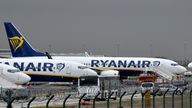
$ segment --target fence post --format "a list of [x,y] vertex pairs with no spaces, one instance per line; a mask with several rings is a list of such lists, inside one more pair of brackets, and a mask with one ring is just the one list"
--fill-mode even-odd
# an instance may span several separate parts
[[7,108],[12,108],[12,102],[16,99],[12,97],[14,93],[13,92],[11,89],[7,89],[5,92],[5,95],[7,96],[2,96],[2,98],[7,104]]
[[67,100],[71,95],[70,93],[64,100],[63,103],[63,108],[65,108],[65,104]]
[[165,96],[169,90],[168,88],[164,93],[163,96],[163,108],[165,108]]
[[192,104],[191,99],[192,101],[191,97],[192,93],[192,88],[190,91],[190,100],[189,98],[190,102],[190,108],[192,108]]
[[7,105],[7,108],[13,108],[12,105],[12,104],[15,99],[16,98],[14,98],[10,100]]
[[81,104],[80,103],[83,98],[86,94],[85,92],[80,98],[79,101],[78,105],[79,104],[78,108],[79,107],[80,108],[81,106]]
[[48,100],[46,104],[46,108],[48,108],[49,103],[51,100],[52,98],[53,100],[54,95],[52,95]]
[[172,94],[172,108],[174,108],[174,95],[178,89],[177,87]]
[[36,97],[33,97],[29,102],[27,105],[27,108],[30,108],[30,103],[31,105],[32,101],[34,101]]
[[142,97],[142,108],[144,108],[144,98],[145,94],[150,90],[147,90],[143,93],[141,93]]
[[108,96],[107,103],[107,108],[109,108],[109,100],[113,94],[115,92],[111,92]]
[[96,99],[100,94],[100,93],[99,91],[95,97],[94,96],[93,103],[93,108],[95,108],[95,103]]
[[123,93],[120,97],[119,102],[119,108],[123,108],[121,105],[122,98],[126,93],[126,91],[124,92]]
[[158,88],[157,90],[153,92],[153,108],[155,108],[155,97],[159,90]]
[[181,93],[181,108],[183,108],[183,95],[187,88],[184,88],[182,92]]
[[137,91],[136,89],[135,92],[132,94],[131,99],[131,108],[133,108],[133,99],[134,95],[138,92]]

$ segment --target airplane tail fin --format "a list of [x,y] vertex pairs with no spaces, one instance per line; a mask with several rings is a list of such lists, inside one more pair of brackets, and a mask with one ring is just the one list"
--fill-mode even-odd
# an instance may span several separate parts
[[46,56],[45,54],[34,49],[27,41],[24,36],[21,35],[21,34],[14,25],[10,22],[4,22],[5,29],[7,34],[8,39],[11,51],[13,57],[26,57],[41,56]]

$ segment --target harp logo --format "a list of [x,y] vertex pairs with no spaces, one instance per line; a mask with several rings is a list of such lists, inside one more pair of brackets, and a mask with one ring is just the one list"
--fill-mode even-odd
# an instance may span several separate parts
[[14,36],[15,37],[9,38],[9,41],[11,45],[14,50],[15,51],[22,46],[24,41],[22,37]]
[[63,63],[60,63],[56,64],[56,69],[60,70],[58,71],[60,72],[63,68],[64,70],[65,64]]

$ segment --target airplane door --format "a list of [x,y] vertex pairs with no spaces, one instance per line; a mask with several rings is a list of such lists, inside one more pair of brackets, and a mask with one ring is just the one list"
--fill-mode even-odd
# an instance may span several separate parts
[[66,67],[66,74],[69,74],[67,75],[71,74],[71,66],[72,68],[71,64],[68,64]]
[[3,68],[0,67],[0,75],[4,74],[3,73]]

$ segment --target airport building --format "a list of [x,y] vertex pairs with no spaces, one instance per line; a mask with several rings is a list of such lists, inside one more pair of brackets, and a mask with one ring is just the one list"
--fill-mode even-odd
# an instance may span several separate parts
[[0,49],[0,57],[11,57],[11,51],[8,49]]

